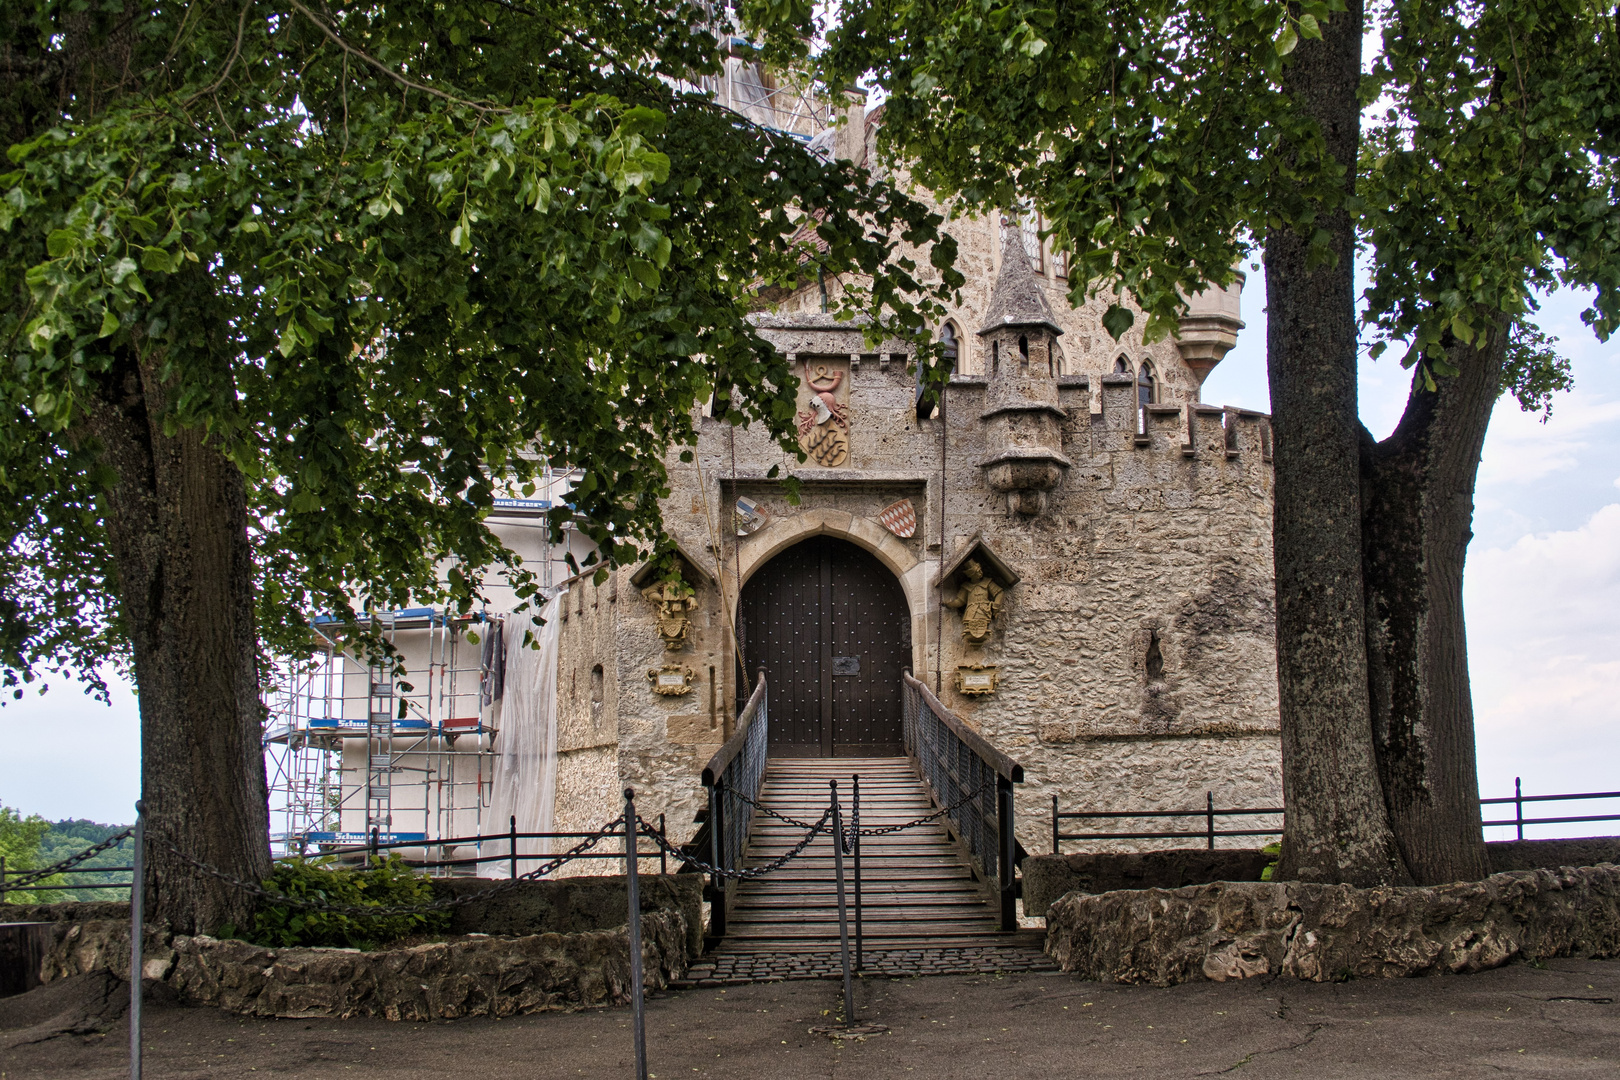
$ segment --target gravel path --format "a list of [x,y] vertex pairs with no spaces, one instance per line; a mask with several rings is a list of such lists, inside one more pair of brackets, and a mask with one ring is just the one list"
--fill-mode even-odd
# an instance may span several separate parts
[[[838,984],[811,980],[677,990],[648,1001],[650,1071],[658,1078],[845,1078],[1125,1077],[1161,1079],[1229,1074],[1267,1078],[1620,1077],[1620,962],[1562,960],[1538,968],[1520,964],[1472,976],[1321,985],[1282,981],[1184,985],[1166,990],[1085,983],[1053,972],[862,979],[856,990],[861,1020],[890,1028],[861,1040],[835,1040],[809,1031],[836,1018]],[[237,1077],[384,1078],[631,1077],[631,1039],[628,1009],[423,1024],[331,1019],[259,1020],[153,1002],[147,1006],[147,1078]],[[122,987],[81,977],[0,1001],[0,1080],[126,1077],[127,1033],[121,1018],[109,1021]],[[81,1034],[49,1034],[76,1025]]]

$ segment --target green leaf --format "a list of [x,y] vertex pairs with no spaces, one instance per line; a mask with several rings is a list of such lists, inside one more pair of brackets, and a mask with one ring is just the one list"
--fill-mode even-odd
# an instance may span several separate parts
[[1300,16],[1298,21],[1299,33],[1306,38],[1321,40],[1322,34],[1318,21],[1315,16],[1309,13],[1305,13]]
[[1116,342],[1134,325],[1135,317],[1130,309],[1116,302],[1108,308],[1101,320],[1104,328]]
[[62,258],[72,253],[78,245],[79,241],[78,235],[67,229],[57,229],[50,232],[47,237],[47,253],[53,258]]
[[106,338],[117,331],[121,322],[109,307],[104,313],[97,338]]
[[1276,39],[1274,45],[1276,53],[1280,56],[1287,56],[1297,47],[1299,36],[1291,23],[1285,26]]

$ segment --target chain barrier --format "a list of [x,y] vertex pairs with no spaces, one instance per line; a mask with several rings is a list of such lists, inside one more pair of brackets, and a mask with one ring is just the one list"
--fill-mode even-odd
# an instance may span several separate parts
[[621,835],[616,830],[625,823],[622,815],[564,853],[549,860],[534,870],[514,878],[507,879],[487,889],[422,905],[409,906],[365,907],[349,905],[338,905],[299,899],[241,879],[195,858],[167,840],[157,841],[177,857],[199,871],[257,897],[300,910],[373,917],[396,915],[423,914],[486,900],[523,883],[540,879],[594,847],[604,839]]
[[[972,802],[994,788],[994,780],[989,780],[971,793],[954,803],[925,816],[901,824],[858,830],[861,837],[872,837],[886,835],[917,827],[934,821]],[[730,794],[766,815],[798,828],[809,829],[814,827],[809,823],[785,816],[739,792],[734,791]],[[856,835],[853,821],[847,835],[852,837]],[[846,841],[845,851],[849,849]]]
[[8,877],[0,888],[8,890],[25,887],[73,867],[110,848],[117,846],[133,835],[134,830],[132,826],[90,847],[49,867],[29,871],[15,877]]
[[646,829],[657,845],[674,858],[704,873],[737,880],[748,880],[761,877],[776,870],[801,854],[816,836],[827,830],[832,811],[830,806],[816,823],[802,825],[808,830],[805,836],[788,852],[765,865],[738,870],[728,870],[716,867],[690,855],[672,845],[646,822],[638,818],[639,824]]

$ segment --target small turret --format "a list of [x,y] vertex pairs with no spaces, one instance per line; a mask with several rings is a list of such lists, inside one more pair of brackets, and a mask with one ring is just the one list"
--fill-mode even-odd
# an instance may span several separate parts
[[986,411],[981,414],[989,456],[981,463],[990,489],[1006,494],[1010,513],[1035,517],[1045,509],[1046,494],[1058,485],[1071,463],[1061,453],[1061,423],[1065,415],[1058,405],[1056,339],[1061,332],[1041,284],[1034,274],[1018,232],[1009,230],[985,325],[979,332],[989,355]]

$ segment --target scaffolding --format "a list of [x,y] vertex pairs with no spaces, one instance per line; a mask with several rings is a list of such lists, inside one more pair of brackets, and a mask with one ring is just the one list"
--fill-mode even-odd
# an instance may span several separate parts
[[[315,651],[310,658],[282,661],[266,701],[268,717],[264,738],[269,780],[273,847],[278,854],[298,854],[335,845],[363,844],[375,835],[379,842],[431,842],[438,837],[482,833],[488,800],[499,706],[490,690],[500,653],[491,646],[501,632],[500,622],[482,614],[452,616],[432,607],[370,615],[404,664],[400,672],[384,659],[362,660],[341,649],[333,619],[314,620]],[[467,637],[470,630],[480,637],[477,645]]]

